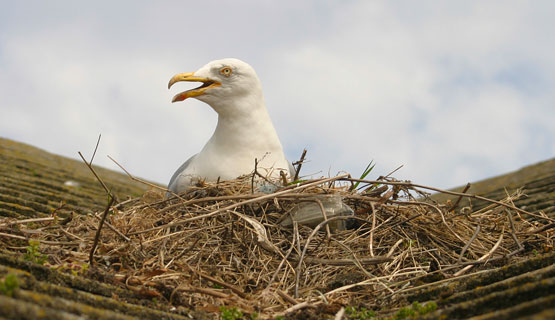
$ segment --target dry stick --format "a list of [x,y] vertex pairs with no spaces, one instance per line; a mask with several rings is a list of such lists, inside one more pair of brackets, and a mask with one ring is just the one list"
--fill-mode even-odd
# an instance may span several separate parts
[[[476,260],[481,262],[485,260],[492,255],[499,246],[503,240],[504,228],[503,229],[499,239],[495,244],[490,251],[478,259],[479,260]],[[468,270],[472,268],[475,265],[468,265],[454,274],[454,276],[458,276],[463,274],[464,273]]]
[[92,166],[92,162],[96,153],[100,140],[101,136],[100,134],[91,159],[88,163],[80,151],[78,153],[87,166],[92,172],[104,189],[109,196],[110,200],[108,205],[105,210],[102,218],[99,223],[92,248],[91,249],[89,259],[89,264],[92,266],[94,263],[94,252],[98,243],[99,238],[102,227],[109,211],[115,200],[114,195],[110,191],[102,180],[98,175]]
[[[441,285],[439,284],[450,282],[467,278],[471,276],[488,272],[489,270],[483,270],[472,273],[451,278],[444,279],[418,286],[409,288],[402,289],[394,294],[390,294],[384,297],[384,299],[390,299],[393,295],[405,293],[420,290],[432,286]],[[425,275],[419,276],[409,280],[403,280],[397,283],[399,283],[411,281],[440,272],[438,269],[437,271],[431,272]],[[454,266],[450,267],[440,270],[442,271],[449,270],[455,268]]]
[[310,304],[310,302],[309,301],[305,301],[297,304],[289,308],[278,314],[276,315],[278,316],[282,315],[282,316],[295,311],[298,310],[308,307],[314,307],[315,305]]
[[[296,243],[296,247],[297,253],[298,253],[302,252],[301,247],[301,241],[302,241],[300,233],[299,234],[298,222],[293,220],[293,231],[297,240]],[[295,273],[295,269],[293,268],[292,267],[292,272]]]
[[95,148],[91,157],[91,160],[89,162],[92,164],[93,161],[97,151],[101,138],[101,134],[99,134],[99,136],[97,140],[97,142],[95,146]]
[[[172,258],[165,266],[166,269],[168,269],[173,262],[180,259],[182,257],[193,249],[200,240],[200,238],[197,238],[189,247],[185,249],[178,255]],[[198,233],[200,230],[194,233],[194,234]]]
[[327,225],[329,222],[342,219],[346,217],[337,216],[326,220],[318,224],[313,230],[307,239],[304,247],[299,258],[299,261],[296,270],[296,276],[294,294],[295,298],[299,298],[298,292],[300,279],[301,269],[304,257],[311,241],[312,239],[322,226]]
[[[79,246],[79,242],[62,242],[43,240],[35,239],[35,240],[40,242],[41,243],[49,245],[60,245],[75,246]],[[30,238],[17,235],[9,234],[1,232],[0,231],[0,236],[2,236],[15,239],[28,241],[28,240],[32,239]]]
[[108,154],[107,157],[111,160],[119,167],[133,180],[144,184],[160,190],[168,192],[174,195],[175,196],[180,198],[179,195],[176,194],[171,191],[167,188],[161,187],[157,185],[150,183],[141,179],[135,177],[129,173],[126,169],[110,156]]
[[72,237],[79,240],[79,241],[83,242],[87,241],[86,240],[71,233],[67,231],[60,227],[60,230],[65,234],[68,236]]
[[[524,250],[524,248],[516,236],[516,229],[514,225],[512,215],[510,211],[506,209],[505,210],[506,214],[507,213],[509,220],[511,228],[511,233],[510,233],[513,239],[518,246],[518,249],[509,254],[508,256],[511,256],[515,254]],[[505,187],[505,192],[509,199],[512,205],[514,205],[514,203]]]
[[471,238],[468,242],[463,248],[459,256],[458,263],[461,263],[463,256],[466,251],[470,246],[474,240],[475,240],[479,233],[481,229],[481,225],[479,224],[478,224],[474,233]]
[[279,289],[276,289],[277,294],[285,300],[290,303],[294,305],[298,304],[298,301],[297,301],[292,297],[283,291]]
[[534,214],[527,211],[519,208],[515,206],[504,203],[503,202],[476,195],[472,194],[466,194],[458,192],[450,191],[441,189],[413,183],[409,182],[403,182],[397,181],[393,182],[389,181],[383,181],[367,180],[351,178],[343,178],[339,180],[342,180],[360,182],[372,184],[373,183],[378,183],[392,185],[399,185],[417,188],[421,188],[447,194],[472,198],[493,203],[503,206],[507,208],[515,210],[521,213],[525,214],[542,219],[548,220],[555,223],[555,219]]
[[132,198],[121,202],[114,206],[115,209],[118,209],[128,204],[128,203],[135,202],[139,200],[139,198]]
[[[128,242],[132,240],[126,236],[122,233],[116,228],[114,226],[107,222],[104,222],[109,229],[110,229],[119,236],[123,239]],[[100,220],[103,218],[101,217],[100,217],[95,213],[94,212],[94,217]]]
[[342,320],[345,314],[345,311],[346,313],[345,307],[341,307],[339,311],[335,314],[334,320]]
[[[433,208],[438,212],[442,219],[442,221],[450,232],[457,238],[462,242],[464,242],[463,238],[458,235],[447,223],[442,211],[436,205],[424,202],[414,201],[405,201],[391,200],[387,200],[387,202],[398,204],[409,204],[424,205],[429,206]],[[423,214],[418,214],[406,220],[409,221]],[[400,223],[397,224],[390,227],[391,229]],[[406,221],[401,222],[405,224]]]
[[[356,263],[353,259],[329,259],[309,257],[304,257],[303,261],[308,264],[317,264],[333,266],[350,266],[359,264],[362,265],[374,265],[392,261],[393,259],[389,257],[377,256],[376,257],[364,259],[358,259]],[[299,258],[295,256],[291,259],[298,260]]]
[[247,296],[246,294],[237,287],[233,285],[229,284],[224,281],[218,279],[203,273],[197,270],[195,270],[189,267],[190,270],[198,275],[203,278],[213,282],[213,283],[218,284],[224,287],[229,289],[242,298],[246,298]]
[[[268,284],[265,289],[266,290],[270,289],[269,288],[273,283],[283,264],[287,263],[291,268],[294,273],[296,271],[295,270],[290,264],[287,259],[290,255],[295,247],[296,240],[298,239],[295,232],[293,234],[293,240],[289,249],[285,254],[280,263],[274,272]],[[293,225],[295,230],[297,229],[297,224],[295,221]],[[292,303],[294,304],[298,303],[296,301]]]
[[369,248],[370,254],[373,258],[374,257],[373,248],[373,237],[375,228],[376,220],[376,214],[375,207],[373,202],[371,202],[370,205],[371,205],[372,213],[372,223],[370,232],[369,237]]
[[301,184],[292,189],[287,188],[284,190],[271,194],[267,194],[236,203],[230,205],[216,210],[207,214],[200,215],[187,219],[180,221],[178,221],[164,225],[155,227],[141,231],[132,233],[129,233],[129,235],[133,235],[152,231],[164,228],[171,227],[188,223],[194,221],[214,216],[219,214],[241,206],[259,201],[277,197],[286,194],[303,189],[314,186],[331,181],[338,180],[344,178],[348,175],[346,174],[330,178],[320,179],[305,184]]
[[551,223],[535,229],[529,231],[519,232],[516,234],[523,235],[528,235],[538,233],[551,229],[555,227],[555,223]]
[[511,233],[510,233],[513,239],[519,248],[518,251],[522,251],[524,248],[516,236],[516,231],[513,220],[511,212],[509,210],[505,210],[506,214],[507,213],[511,228]]
[[229,200],[251,199],[259,196],[260,195],[246,194],[241,195],[231,195],[227,196],[207,197],[187,200],[180,198],[184,201],[174,204],[170,205],[156,212],[159,216],[169,211],[171,211],[177,208],[199,203],[215,201],[215,202]]
[[[381,276],[368,279],[355,283],[350,284],[339,287],[325,293],[325,296],[329,296],[336,293],[340,292],[359,286],[371,285],[377,283],[381,283],[382,280],[387,280],[391,275],[387,275],[385,276]],[[405,272],[392,275],[396,277],[404,276],[413,274],[416,272]],[[412,281],[412,279],[408,279],[391,284],[391,287],[400,283],[408,281]],[[397,293],[390,291],[391,296]],[[425,275],[418,277],[419,278],[425,276]]]
[[292,180],[293,182],[298,180],[300,171],[306,155],[307,151],[308,150],[304,149],[299,161],[296,162],[297,166],[295,174],[293,180]]
[[[256,157],[255,160],[255,165],[251,180],[251,189],[253,194],[254,192],[254,180],[255,176],[258,176],[268,183],[275,186],[276,184],[271,181],[265,176],[258,172],[257,168],[258,164],[258,161]],[[280,176],[282,176],[283,172],[281,170],[280,172]],[[287,180],[288,179],[285,179],[285,183]]]
[[28,223],[37,222],[41,222],[52,221],[58,218],[54,217],[46,217],[44,218],[35,218],[29,219],[19,220],[8,222],[4,224],[0,225],[1,227],[14,225]]
[[[348,246],[344,244],[340,241],[334,239],[337,243],[347,251],[349,252],[352,257],[352,261],[355,265],[357,267],[368,277],[370,278],[375,277],[373,274],[366,270],[364,268],[361,262],[356,255]],[[386,288],[386,289],[391,292],[395,292],[394,291],[381,281],[378,281],[379,284]]]
[[229,298],[229,295],[225,293],[212,289],[206,288],[195,287],[191,287],[184,289],[179,289],[186,292],[193,292],[209,295],[217,298],[221,298],[224,299]]
[[[396,172],[401,169],[404,165],[400,165],[395,169],[390,172],[385,176],[382,176],[378,177],[377,181],[381,181],[385,179],[386,179]],[[368,187],[364,192],[371,192],[376,190],[378,188],[370,190],[372,189],[371,188],[377,187],[375,186],[379,185],[374,183],[373,185]]]
[[[324,218],[324,220],[326,220],[328,219],[325,208],[324,207],[322,203],[319,199],[314,199],[314,201],[318,204]],[[328,240],[331,239],[331,232],[329,226],[329,224],[326,224],[325,226]]]
[[282,186],[286,186],[288,185],[288,181],[287,176],[283,170],[281,170],[279,171],[282,183]]
[[399,166],[395,169],[389,173],[384,177],[382,179],[378,179],[378,180],[382,180],[387,178],[402,168],[405,165],[401,165]]
[[251,194],[254,194],[254,184],[255,176],[257,172],[257,168],[258,162],[256,157],[254,160],[255,164],[254,171],[252,174],[251,181]]
[[113,194],[111,193],[105,184],[102,180],[98,175],[92,166],[92,163],[87,162],[81,152],[78,152],[78,153],[87,166],[92,172],[94,176],[95,176],[106,192],[111,198],[114,198]]
[[[143,242],[143,244],[146,244],[152,242],[163,240],[170,237],[183,233],[192,231],[190,230],[183,230],[163,235],[157,238],[150,239]],[[199,232],[200,231],[196,231],[192,233],[179,240],[183,240],[189,238]]]
[[[315,227],[307,239],[305,245],[299,258],[299,261],[296,270],[295,293],[295,298],[298,298],[298,287],[300,280],[300,270],[302,266],[303,261],[310,262],[323,261],[326,259],[310,258],[305,258],[306,253],[310,243],[313,238],[316,234],[321,228],[329,223],[334,221],[339,220],[349,219],[351,217],[345,216],[336,216],[321,222]],[[390,258],[382,257],[377,257],[369,259],[362,260],[358,263],[365,264],[363,261],[368,262],[367,264],[377,264],[390,261],[392,260]],[[337,262],[346,263],[348,260],[350,264],[356,265],[356,262],[351,260],[337,259],[339,260],[326,260],[326,262]]]
[[89,257],[89,263],[92,267],[93,266],[94,262],[94,253],[98,244],[102,227],[110,209],[115,200],[115,197],[111,197],[110,201],[107,206],[99,223],[93,244],[93,245],[91,249]]
[[[451,211],[457,208],[463,196],[459,196],[456,201],[447,211]],[[462,193],[466,193],[472,184],[468,183],[467,184],[462,191]]]

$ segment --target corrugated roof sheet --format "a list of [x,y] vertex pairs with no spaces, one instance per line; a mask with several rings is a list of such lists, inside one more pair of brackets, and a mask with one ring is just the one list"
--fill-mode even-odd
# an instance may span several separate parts
[[[140,293],[111,284],[111,280],[106,278],[91,279],[60,272],[22,259],[5,248],[0,236],[0,280],[13,273],[19,280],[19,288],[12,295],[0,294],[0,318],[16,319],[199,319],[212,317],[206,314],[185,309],[159,305],[150,297],[144,297]],[[435,279],[428,283],[424,282],[406,294],[407,301],[436,301],[439,310],[420,317],[427,319],[555,319],[555,255],[548,247],[545,252],[537,252],[527,260],[507,265],[502,261],[495,262],[497,268],[468,275],[454,282],[445,282]],[[55,212],[62,215],[100,211],[106,206],[107,198],[105,192],[82,162],[58,156],[28,145],[0,138],[0,216],[25,218],[47,216]],[[531,211],[542,210],[553,218],[555,211],[554,203],[555,183],[555,158],[536,165],[527,167],[513,173],[475,183],[469,191],[491,198],[500,199],[506,196],[506,188],[509,192],[522,187],[526,196],[515,203]],[[146,190],[145,186],[131,180],[125,175],[101,168],[95,168],[110,187],[121,198],[138,196]],[[319,316],[300,313],[292,316],[296,318]],[[484,207],[486,203],[472,202],[474,208]]]

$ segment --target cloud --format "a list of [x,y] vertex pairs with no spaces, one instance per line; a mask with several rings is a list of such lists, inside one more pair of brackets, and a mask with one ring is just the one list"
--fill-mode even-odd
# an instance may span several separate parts
[[315,1],[278,3],[254,1],[186,3],[180,2],[98,2],[82,4],[65,1],[49,3],[36,2],[34,7],[11,2],[2,13],[0,25],[0,135],[33,144],[54,152],[74,157],[77,151],[91,151],[100,132],[103,136],[97,163],[116,168],[104,155],[109,153],[136,175],[165,184],[178,165],[200,149],[215,128],[216,114],[205,105],[193,100],[174,105],[169,102],[174,91],[166,90],[167,81],[174,73],[192,71],[213,59],[238,56],[253,65],[261,78],[269,110],[290,160],[298,158],[304,146],[308,148],[310,161],[304,172],[324,174],[345,170],[357,175],[372,158],[378,163],[375,175],[385,174],[402,164],[406,166],[395,176],[441,187],[450,187],[508,171],[555,155],[554,103],[555,61],[550,33],[555,23],[548,13],[554,5],[549,2],[493,2],[437,3],[344,1],[340,3]]
[[[526,43],[529,35],[545,34],[541,26],[533,30],[527,8],[504,9],[499,12],[495,7],[469,6],[464,11],[454,6],[406,17],[407,12],[367,3],[356,3],[353,7],[331,21],[336,24],[335,32],[327,37],[303,44],[292,50],[276,53],[276,58],[283,57],[278,78],[288,79],[287,74],[310,74],[310,80],[300,76],[283,83],[280,92],[294,92],[285,98],[278,97],[283,105],[291,101],[302,101],[295,110],[297,121],[293,126],[299,128],[326,127],[315,134],[325,149],[314,148],[320,167],[335,160],[350,172],[359,172],[370,159],[374,158],[385,172],[401,164],[405,164],[404,177],[443,186],[455,185],[514,169],[518,166],[552,156],[553,145],[527,153],[523,150],[530,151],[530,121],[541,129],[543,140],[555,134],[541,117],[553,120],[551,106],[553,99],[545,88],[550,82],[540,69],[553,65],[551,61],[536,61],[536,57],[545,57],[534,45],[524,49],[519,45],[520,41]],[[528,81],[519,78],[524,73]],[[277,79],[271,86],[277,87]]]

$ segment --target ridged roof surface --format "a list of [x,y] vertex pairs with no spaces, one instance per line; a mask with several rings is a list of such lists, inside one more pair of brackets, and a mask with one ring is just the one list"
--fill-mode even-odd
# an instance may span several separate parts
[[[0,235],[0,279],[4,279],[7,274],[16,274],[19,280],[19,289],[11,295],[0,293],[0,319],[195,319],[210,318],[209,315],[179,308],[171,310],[134,291],[111,285],[109,279],[93,280],[60,272],[24,260],[7,250]],[[425,284],[408,295],[408,301],[436,301],[439,310],[420,317],[427,319],[555,319],[555,256],[549,247],[543,252],[537,252],[525,261],[508,265],[498,262],[495,269],[472,274],[456,282],[443,283],[439,281]],[[25,144],[0,138],[0,216],[24,218],[48,216],[55,212],[61,215],[102,211],[107,205],[106,193],[83,162],[55,155]],[[522,187],[526,195],[515,204],[535,213],[540,209],[554,219],[555,167],[555,158],[515,172],[473,184],[469,192],[497,199],[505,198],[506,193]],[[131,180],[125,175],[101,168],[95,168],[105,182],[120,199],[141,195],[147,189],[144,185]],[[473,201],[472,204],[476,209],[487,204]],[[442,194],[435,198],[447,199]]]

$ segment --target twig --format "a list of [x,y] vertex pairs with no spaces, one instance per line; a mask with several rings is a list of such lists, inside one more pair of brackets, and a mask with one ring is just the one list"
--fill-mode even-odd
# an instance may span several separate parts
[[[109,229],[110,229],[119,236],[123,239],[128,242],[132,240],[130,238],[126,236],[122,233],[116,228],[109,223],[108,222],[104,222]],[[94,213],[94,215],[97,219],[102,220],[102,217],[99,217],[97,213]]]
[[198,275],[203,278],[213,282],[213,283],[218,284],[224,287],[229,289],[242,298],[246,298],[247,296],[244,292],[237,287],[227,283],[227,282],[220,280],[216,278],[203,273],[197,270],[190,268],[190,270]]
[[377,180],[382,180],[387,178],[389,177],[396,172],[401,169],[404,165],[401,165],[399,166],[395,169],[389,173],[385,176],[383,177],[381,177]]
[[390,249],[387,254],[386,257],[391,257],[391,256],[395,250],[399,245],[403,243],[404,239],[399,239]]
[[20,224],[30,223],[37,222],[43,222],[52,221],[58,218],[54,217],[46,217],[44,218],[35,218],[27,219],[12,221],[6,223],[1,225],[0,226],[10,226]]
[[305,308],[309,307],[313,307],[313,305],[311,305],[309,301],[305,301],[297,304],[283,311],[282,313],[278,314],[278,316],[281,315],[285,315],[292,312]]
[[[304,257],[303,261],[309,264],[316,264],[332,266],[352,266],[358,264],[352,259],[328,259],[309,257]],[[384,263],[389,262],[393,260],[393,258],[381,256],[376,256],[372,258],[360,259],[359,258],[357,262],[361,265],[375,265]],[[294,256],[291,258],[294,260],[298,260],[298,257]]]
[[[41,243],[49,245],[75,246],[79,246],[79,242],[71,242],[55,241],[51,241],[39,239],[34,239]],[[31,238],[16,235],[0,232],[0,236],[21,240],[25,240],[26,241],[30,240]]]
[[255,168],[253,174],[253,178],[252,183],[254,183],[254,175],[258,176],[268,183],[274,185],[267,177],[258,172],[258,162],[256,158],[255,159]]
[[[481,270],[476,272],[445,279],[436,281],[429,283],[424,284],[419,286],[403,289],[395,293],[396,294],[406,293],[420,290],[425,288],[437,286],[441,285],[441,284],[463,279],[476,275],[488,272],[489,270]],[[384,299],[389,299],[395,294],[391,294],[384,297]],[[449,269],[453,269],[456,267],[454,266],[441,270],[444,271]],[[434,272],[426,274],[428,275],[439,272],[439,270]],[[403,280],[404,283],[409,280]],[[414,281],[415,279],[411,279]],[[419,277],[420,278],[423,276]]]
[[299,260],[296,270],[295,293],[295,298],[298,298],[298,289],[300,278],[302,264],[308,248],[311,241],[318,231],[324,226],[328,224],[333,221],[347,219],[351,217],[344,216],[336,216],[321,222],[313,229],[311,233],[307,239],[301,254]]
[[310,187],[318,185],[331,181],[339,180],[347,176],[345,175],[341,175],[335,177],[320,179],[305,184],[301,184],[293,189],[285,188],[285,190],[270,194],[267,194],[259,196],[221,208],[207,214],[199,215],[184,220],[171,223],[164,225],[151,228],[137,232],[129,233],[129,235],[133,235],[141,233],[144,233],[164,228],[171,227],[184,224],[214,216],[241,206],[263,200],[269,199],[300,190]]
[[516,233],[519,235],[528,234],[533,234],[540,233],[547,230],[551,229],[555,227],[555,223],[549,223],[551,224],[547,224],[539,228],[534,229],[529,231],[520,232]]
[[[386,275],[388,276],[374,277],[370,278],[359,282],[357,283],[350,284],[339,287],[325,293],[325,296],[329,296],[336,293],[341,292],[358,286],[373,285],[371,284],[381,283],[382,280],[386,280],[392,276]],[[399,273],[393,276],[403,277],[402,276],[408,275],[416,273],[414,272],[406,272],[402,273]],[[393,295],[397,293],[393,292],[387,297],[389,297]],[[405,281],[400,281],[402,282],[409,281],[411,280],[403,280]],[[391,292],[391,290],[388,291]]]
[[87,162],[81,152],[79,151],[78,153],[87,166],[92,172],[93,174],[102,186],[108,195],[113,199],[114,197],[113,195],[102,180],[98,175],[92,166],[92,163]]
[[383,181],[367,180],[351,178],[343,178],[339,180],[360,182],[367,183],[371,184],[376,183],[392,185],[409,186],[407,187],[421,188],[447,194],[466,197],[494,203],[517,211],[528,215],[547,220],[555,223],[555,219],[534,214],[527,211],[511,205],[502,202],[477,195],[471,194],[466,194],[458,192],[450,191],[441,189],[413,183],[409,182],[389,181]]
[[[455,210],[458,206],[460,202],[463,197],[464,196],[460,195],[455,202],[447,211],[451,211]],[[467,184],[462,191],[462,193],[466,193],[472,184],[468,183]]]
[[[282,259],[280,263],[274,272],[267,285],[266,290],[274,283],[274,281],[282,267],[286,262],[294,272],[295,271],[293,267],[292,267],[287,259],[288,259],[292,252],[295,247],[296,239],[297,241],[297,236],[295,236],[299,233],[293,233],[293,239],[292,241],[289,249],[285,254]],[[298,223],[294,222],[294,228],[296,231],[297,224]],[[294,304],[298,303],[296,301],[292,303]]]
[[513,220],[511,212],[509,210],[505,210],[509,220],[511,229],[511,236],[517,245],[519,249],[519,250],[523,250],[524,248],[520,241],[518,239],[516,235],[516,231]]
[[287,176],[283,170],[280,170],[279,173],[280,173],[281,181],[283,186],[287,186],[288,185],[288,181]]
[[98,137],[96,145],[90,160],[90,161],[88,162],[92,164],[96,153],[101,139],[101,134],[99,134],[99,137]]
[[290,303],[294,305],[298,304],[298,301],[296,300],[292,297],[283,291],[279,289],[276,289],[277,294],[285,300]]
[[373,202],[371,202],[370,205],[371,205],[372,213],[372,223],[370,232],[369,237],[369,251],[371,256],[374,257],[373,248],[373,243],[374,233],[376,221],[376,214],[375,207]]
[[255,165],[254,170],[252,174],[251,181],[251,194],[254,194],[254,184],[255,176],[257,172],[257,168],[258,164],[257,158],[254,159]]
[[[323,205],[322,203],[319,199],[315,198],[313,201],[317,203],[321,211],[324,220],[328,220],[327,213],[326,215],[326,210]],[[331,239],[331,232],[328,224],[325,225],[327,237],[328,240]]]
[[221,298],[224,299],[229,298],[229,295],[223,292],[213,289],[206,288],[194,287],[191,286],[187,288],[180,288],[182,287],[175,288],[186,292],[194,292],[209,295],[217,298]]
[[345,307],[341,307],[339,311],[335,314],[334,319],[335,320],[342,320],[345,314]]
[[307,151],[307,149],[304,149],[300,158],[297,162],[292,165],[298,164],[297,165],[297,166],[294,177],[292,181],[294,182],[298,180],[299,178],[300,171],[306,155]]
[[178,197],[180,196],[176,194],[171,191],[167,188],[161,187],[157,185],[151,183],[138,178],[132,175],[121,165],[114,159],[111,156],[107,155],[107,157],[111,160],[119,167],[133,180],[144,184],[163,191],[170,193],[175,196]]
[[[499,239],[495,244],[490,251],[478,259],[478,261],[482,262],[492,255],[494,253],[501,243],[503,239],[504,229],[504,227],[500,235]],[[468,265],[459,271],[454,274],[455,277],[461,275],[474,266],[472,265]]]
[[479,223],[476,228],[474,233],[468,242],[463,248],[459,256],[458,263],[461,263],[463,256],[466,251],[470,246],[474,240],[475,240],[479,233],[481,229],[481,225]]
[[102,218],[99,223],[93,244],[93,245],[90,251],[89,260],[89,264],[92,266],[94,263],[94,253],[98,244],[102,227],[107,216],[110,208],[114,202],[116,198],[112,197],[111,197],[109,202],[103,214]]

